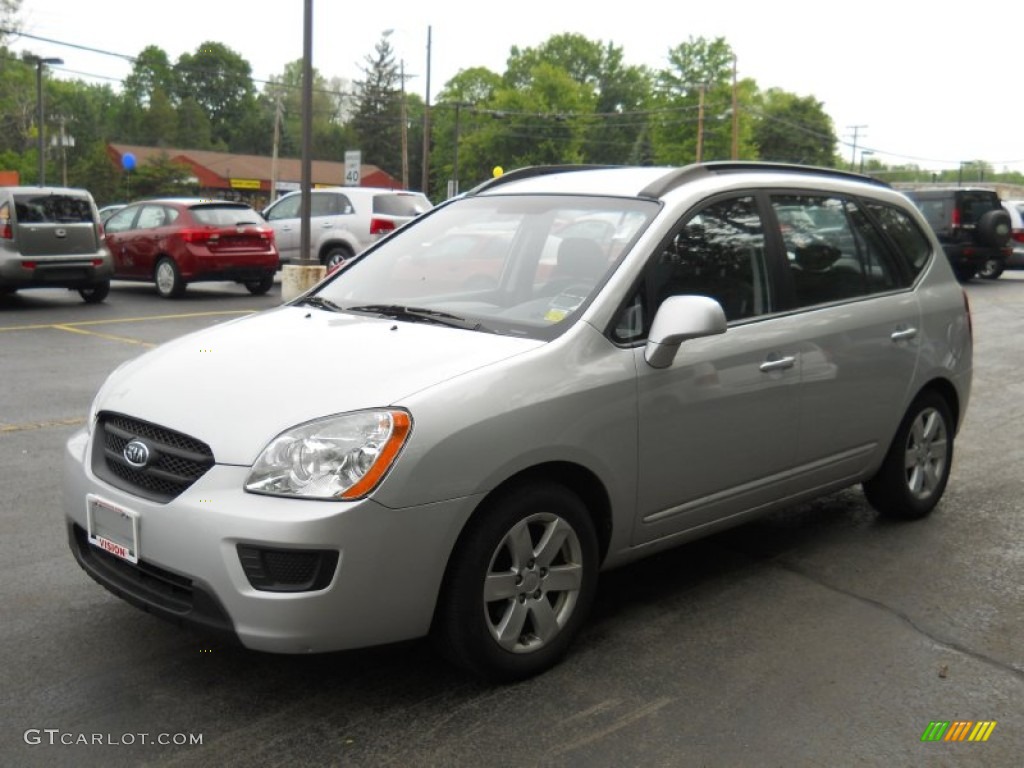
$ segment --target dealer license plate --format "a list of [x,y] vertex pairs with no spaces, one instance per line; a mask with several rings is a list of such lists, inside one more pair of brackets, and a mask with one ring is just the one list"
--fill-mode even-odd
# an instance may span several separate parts
[[138,563],[138,533],[139,523],[137,513],[124,509],[90,494],[87,498],[88,543],[131,563]]

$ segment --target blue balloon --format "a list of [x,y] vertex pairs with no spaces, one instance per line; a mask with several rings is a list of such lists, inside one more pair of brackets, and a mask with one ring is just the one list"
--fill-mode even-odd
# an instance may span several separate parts
[[136,159],[133,153],[125,153],[122,157],[122,165],[125,170],[129,172],[133,171],[136,166]]

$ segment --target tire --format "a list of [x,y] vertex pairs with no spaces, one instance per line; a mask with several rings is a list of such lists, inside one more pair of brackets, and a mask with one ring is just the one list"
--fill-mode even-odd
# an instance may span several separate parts
[[1009,243],[1012,235],[1012,226],[1009,214],[1002,207],[985,212],[979,219],[975,229],[975,239],[980,244],[999,248],[1003,247]]
[[88,304],[95,304],[104,301],[108,295],[110,290],[110,281],[102,281],[87,287],[78,289],[78,292],[83,300]]
[[158,294],[163,298],[179,298],[185,293],[186,285],[175,262],[167,257],[161,257],[157,262],[154,272],[154,281]]
[[980,277],[991,280],[998,279],[1005,269],[1005,260],[998,258],[988,258],[976,275]]
[[244,282],[245,286],[250,293],[257,296],[266,294],[271,288],[274,282],[274,273],[267,273],[258,280]]
[[593,522],[580,498],[561,485],[545,482],[517,487],[486,505],[466,527],[450,560],[439,601],[432,635],[447,659],[486,680],[505,683],[526,678],[548,669],[561,659],[588,613],[597,585],[598,551]]
[[943,495],[950,473],[953,455],[954,431],[950,409],[945,399],[933,391],[925,391],[913,402],[902,420],[882,465],[874,477],[862,484],[868,501],[883,516],[895,519],[909,520],[923,518],[932,511]]
[[354,254],[347,246],[332,246],[323,254],[322,261],[329,273],[341,267],[344,263],[353,258]]

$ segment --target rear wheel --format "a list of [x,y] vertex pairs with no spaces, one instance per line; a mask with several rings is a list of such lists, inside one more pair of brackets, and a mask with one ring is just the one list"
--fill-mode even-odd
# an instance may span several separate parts
[[1005,268],[1005,264],[1003,260],[998,258],[991,258],[986,260],[982,267],[978,272],[978,276],[987,279],[996,279],[1000,277]]
[[449,660],[485,678],[498,681],[512,681],[532,676],[554,665],[564,653],[586,617],[597,586],[598,550],[593,523],[581,499],[563,486],[546,482],[518,487],[489,503],[470,523],[455,549],[439,598],[434,637]]
[[258,280],[245,282],[245,286],[250,293],[254,295],[264,295],[270,290],[274,282],[274,273],[268,273]]
[[90,286],[78,289],[78,292],[83,300],[89,304],[101,303],[108,295],[110,288],[110,281],[103,281]]
[[344,246],[333,246],[324,253],[323,262],[329,272],[333,271],[341,266],[353,257],[353,252],[348,248]]
[[864,483],[864,491],[870,503],[884,516],[899,519],[917,519],[929,514],[941,498],[949,477],[953,455],[954,427],[949,407],[945,399],[934,392],[924,392],[911,405],[903,419],[881,467],[874,477]]
[[175,262],[167,257],[162,257],[158,262],[155,269],[154,280],[158,294],[164,298],[179,298],[185,293],[186,285]]

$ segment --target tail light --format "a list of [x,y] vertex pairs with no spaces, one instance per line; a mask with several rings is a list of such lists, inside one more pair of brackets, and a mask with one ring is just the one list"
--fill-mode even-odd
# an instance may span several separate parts
[[958,206],[954,206],[952,210],[952,216],[951,220],[953,229],[957,229],[961,227],[961,214],[960,210]]
[[213,232],[206,230],[184,230],[179,233],[181,238],[187,243],[194,244],[202,244],[211,243],[215,244],[219,239],[219,233]]
[[1016,242],[1024,243],[1024,229],[1014,229],[1011,234],[1011,238]]
[[34,270],[38,264],[33,261],[22,261],[22,267],[27,270]]
[[0,239],[9,240],[13,240],[13,233],[12,228],[8,220],[3,220],[2,224],[2,228],[0,228]]
[[396,227],[394,222],[386,219],[372,218],[370,224],[370,235],[383,235],[393,231]]

